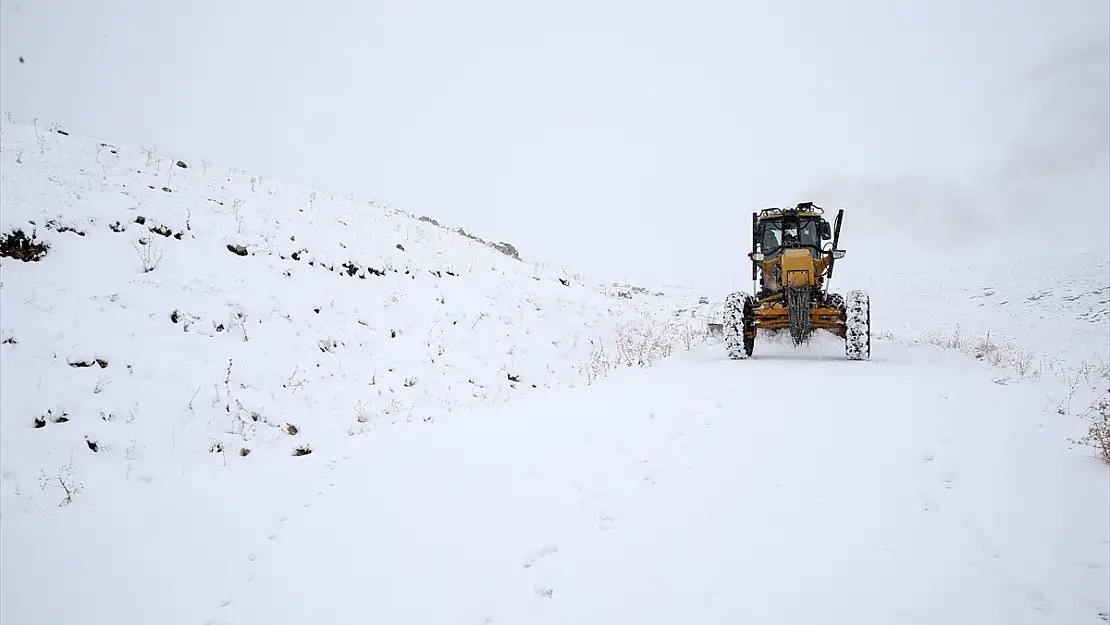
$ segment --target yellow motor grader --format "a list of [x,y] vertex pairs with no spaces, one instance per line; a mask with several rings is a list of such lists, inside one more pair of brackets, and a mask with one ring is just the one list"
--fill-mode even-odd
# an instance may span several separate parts
[[808,201],[791,208],[767,208],[752,214],[752,250],[748,256],[752,263],[753,293],[734,292],[725,299],[723,326],[724,341],[729,358],[737,360],[751,358],[758,331],[777,333],[788,329],[794,346],[806,344],[815,330],[825,330],[845,340],[845,355],[852,360],[870,359],[870,298],[865,291],[853,290],[841,295],[828,290],[835,263],[846,254],[838,246],[844,210],[839,210],[832,225],[824,216],[824,209]]

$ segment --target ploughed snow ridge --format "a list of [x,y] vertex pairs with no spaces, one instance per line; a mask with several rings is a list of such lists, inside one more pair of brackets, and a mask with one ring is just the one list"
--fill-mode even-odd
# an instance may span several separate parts
[[383,426],[451,418],[453,413],[546,388],[585,384],[607,368],[598,364],[631,345],[654,357],[699,340],[699,330],[663,312],[673,305],[663,294],[607,292],[566,271],[520,260],[514,248],[367,201],[314,190],[151,149],[119,146],[39,126],[5,123],[0,144],[0,231],[6,246],[0,262],[0,386],[0,515],[76,501],[71,489],[90,491],[107,482],[151,482],[163,475],[256,461],[261,454],[294,458]]

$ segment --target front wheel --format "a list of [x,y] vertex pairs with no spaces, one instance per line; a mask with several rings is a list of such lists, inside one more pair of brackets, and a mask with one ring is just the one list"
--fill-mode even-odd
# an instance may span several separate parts
[[845,348],[847,357],[851,360],[866,360],[870,359],[871,339],[870,308],[869,295],[863,291],[849,291],[846,298],[846,318],[845,322],[846,330],[846,341]]
[[755,299],[749,294],[740,292],[734,292],[725,299],[724,308],[723,330],[726,349],[729,358],[735,360],[748,359],[753,354],[755,337],[754,318]]

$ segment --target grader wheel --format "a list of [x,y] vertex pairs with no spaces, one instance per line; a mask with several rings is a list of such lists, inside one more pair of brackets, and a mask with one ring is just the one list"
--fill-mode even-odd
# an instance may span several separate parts
[[754,350],[755,333],[754,320],[754,313],[755,299],[748,293],[736,292],[729,295],[725,300],[723,321],[724,341],[729,359],[741,360],[750,358]]
[[846,337],[845,348],[846,356],[852,360],[870,360],[871,340],[870,307],[869,295],[865,291],[855,290],[848,292],[846,299]]

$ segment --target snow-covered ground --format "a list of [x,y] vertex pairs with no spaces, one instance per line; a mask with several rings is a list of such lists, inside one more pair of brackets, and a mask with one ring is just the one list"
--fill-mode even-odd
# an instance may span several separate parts
[[[51,246],[40,262],[2,261],[2,430],[4,446],[0,514],[36,513],[65,499],[64,479],[83,486],[83,497],[95,500],[101,484],[155,482],[170,474],[217,470],[237,462],[258,463],[276,455],[291,463],[296,449],[322,450],[383,424],[443,419],[456,411],[544,388],[588,382],[592,372],[584,369],[599,345],[615,356],[618,333],[635,336],[638,328],[657,329],[655,315],[669,307],[665,297],[620,298],[583,284],[580,276],[524,263],[450,230],[368,202],[336,197],[200,162],[103,144],[30,126],[5,125],[2,157],[3,233],[19,228]],[[675,320],[666,339],[697,339]]]
[[[2,232],[29,225],[52,246],[40,262],[0,259],[0,469],[0,622],[18,624],[587,623],[1105,623],[1110,612],[1110,473],[1090,448],[1068,444],[1087,430],[1081,413],[1107,388],[1109,262],[1104,254],[975,262],[848,269],[849,255],[837,287],[870,290],[876,336],[870,362],[846,362],[841,344],[824,335],[802,350],[761,339],[752,360],[737,362],[701,333],[714,304],[697,305],[697,291],[661,296],[619,287],[594,288],[581,276],[514,259],[480,242],[376,204],[267,180],[181,157],[110,146],[40,128],[4,124],[1,151]],[[143,251],[153,247],[160,262],[144,273]]]

